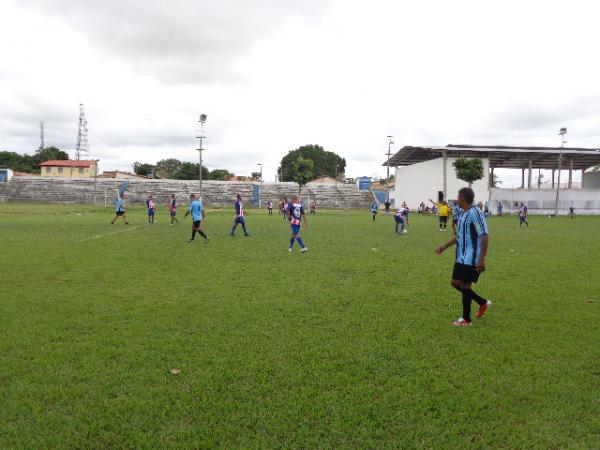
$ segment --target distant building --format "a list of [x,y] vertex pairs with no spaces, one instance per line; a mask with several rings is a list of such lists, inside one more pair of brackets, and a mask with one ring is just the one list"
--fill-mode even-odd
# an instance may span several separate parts
[[120,179],[137,179],[141,178],[143,179],[147,179],[148,177],[140,175],[133,173],[121,171],[104,171],[99,177],[105,178]]
[[97,176],[97,160],[51,160],[40,164],[41,172],[41,177],[54,177],[77,178],[87,178]]
[[13,176],[14,175],[12,170],[8,168],[6,168],[0,167],[0,183],[6,182],[10,181]]
[[334,178],[327,176],[322,176],[318,178],[317,178],[309,183],[307,184],[337,184],[337,182]]

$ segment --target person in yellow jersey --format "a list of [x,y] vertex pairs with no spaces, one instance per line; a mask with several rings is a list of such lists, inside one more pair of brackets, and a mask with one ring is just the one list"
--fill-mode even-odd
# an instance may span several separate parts
[[434,204],[438,210],[439,222],[440,231],[447,231],[447,226],[448,220],[450,213],[450,208],[449,204],[445,201],[435,202],[430,199],[430,202]]

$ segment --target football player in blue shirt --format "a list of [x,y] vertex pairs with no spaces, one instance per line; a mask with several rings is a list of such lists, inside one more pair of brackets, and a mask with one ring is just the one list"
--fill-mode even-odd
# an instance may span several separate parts
[[519,227],[521,227],[524,223],[528,227],[530,226],[529,225],[527,221],[528,213],[528,207],[522,202],[520,203],[519,216],[519,221],[520,219]]
[[186,242],[191,243],[195,242],[195,236],[198,232],[204,239],[207,244],[209,241],[209,239],[205,233],[201,229],[201,223],[205,216],[203,205],[200,199],[197,198],[195,194],[190,194],[190,204],[188,210],[185,215],[184,219],[191,214],[193,222],[192,225],[192,234],[191,239]]
[[125,226],[129,224],[126,218],[125,213],[125,204],[124,200],[125,196],[124,192],[119,195],[115,201],[115,216],[111,223],[112,224],[120,217],[122,217],[125,223]]
[[486,269],[486,258],[489,240],[487,226],[483,212],[473,204],[474,198],[474,191],[470,188],[463,188],[459,191],[458,204],[464,211],[460,217],[457,226],[457,235],[445,244],[435,250],[437,254],[441,254],[449,247],[457,245],[456,260],[453,271],[451,285],[462,294],[463,316],[451,324],[455,326],[468,326],[472,324],[470,315],[471,311],[471,304],[473,300],[480,306],[475,316],[480,319],[492,303],[471,290],[472,283],[476,283],[481,275]]
[[233,226],[230,233],[230,237],[235,235],[235,231],[239,223],[241,225],[245,235],[247,238],[249,235],[246,226],[244,217],[246,213],[243,207],[243,203],[242,198],[240,194],[237,194],[237,200],[234,205],[235,213],[235,217]]
[[377,201],[373,201],[370,208],[372,216],[372,220],[375,221],[376,217],[377,213],[378,215],[379,205]]
[[407,232],[405,225],[405,222],[407,222],[408,216],[408,208],[403,207],[398,209],[394,217],[396,225],[395,226],[395,232],[399,234],[406,234]]
[[289,252],[291,252],[295,241],[297,241],[301,248],[301,253],[305,253],[309,250],[305,245],[301,237],[299,237],[300,230],[303,219],[307,228],[308,225],[303,204],[299,202],[298,196],[294,196],[289,204],[286,213],[289,219],[292,232],[289,248]]
[[452,219],[452,225],[453,231],[456,236],[457,233],[457,227],[458,221],[460,217],[464,211],[458,204],[458,200],[454,200],[454,201],[453,205],[451,209]]

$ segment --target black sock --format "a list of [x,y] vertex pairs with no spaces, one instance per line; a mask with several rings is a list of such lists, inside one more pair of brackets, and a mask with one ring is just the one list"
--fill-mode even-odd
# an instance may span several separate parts
[[482,305],[487,303],[487,300],[476,293],[471,289],[466,290],[466,292],[468,292],[470,299],[471,299],[477,302],[477,304],[481,306]]
[[206,234],[201,230],[198,230],[198,232],[204,239],[208,240],[208,238]]
[[191,240],[195,240],[196,230],[193,230],[192,232],[192,236]]
[[471,321],[470,315],[471,309],[471,302],[470,289],[468,290],[463,290],[462,293],[463,313],[462,318],[467,321]]

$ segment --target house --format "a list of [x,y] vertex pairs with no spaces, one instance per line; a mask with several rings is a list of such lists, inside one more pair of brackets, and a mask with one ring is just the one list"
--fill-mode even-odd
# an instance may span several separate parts
[[77,178],[87,178],[97,176],[97,160],[51,160],[40,164],[41,172],[41,177],[54,177]]
[[12,170],[8,168],[0,167],[0,183],[6,182],[10,181],[14,174]]

